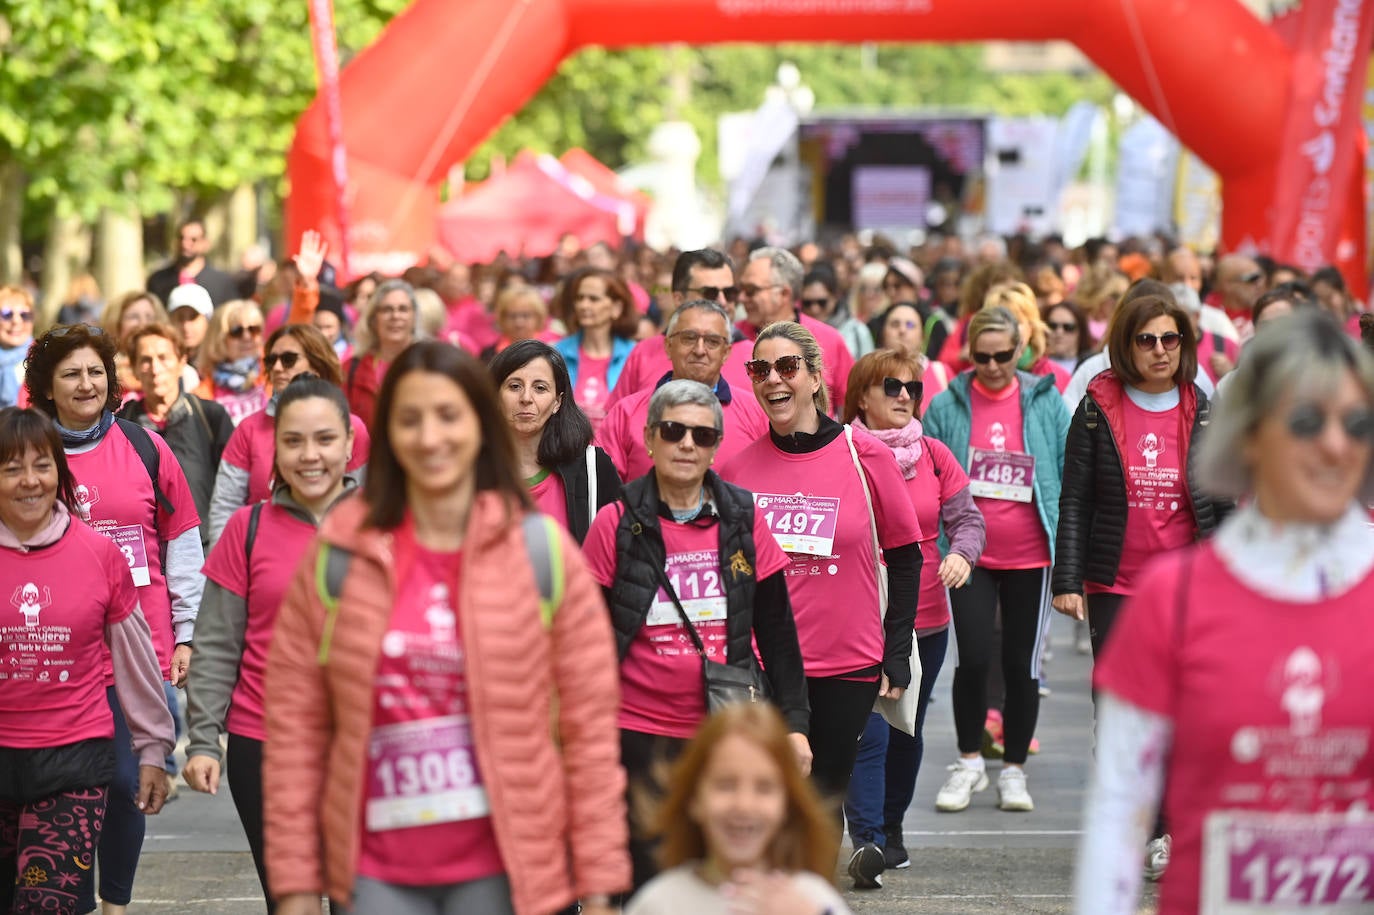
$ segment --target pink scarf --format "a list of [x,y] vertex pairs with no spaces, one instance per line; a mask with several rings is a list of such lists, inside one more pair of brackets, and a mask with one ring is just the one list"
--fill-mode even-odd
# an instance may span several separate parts
[[66,506],[60,500],[54,503],[52,516],[44,528],[27,540],[21,542],[18,536],[0,521],[0,547],[18,550],[22,552],[32,548],[48,546],[60,540],[68,528],[70,514]]
[[874,430],[867,427],[860,418],[856,417],[852,424],[872,435],[892,450],[904,478],[910,480],[916,476],[916,463],[922,455],[923,428],[921,422],[914,418],[903,428],[895,429]]

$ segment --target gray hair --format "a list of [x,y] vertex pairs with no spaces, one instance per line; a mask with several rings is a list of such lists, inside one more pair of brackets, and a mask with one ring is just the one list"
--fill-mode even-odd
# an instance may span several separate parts
[[720,317],[723,321],[726,329],[726,336],[729,337],[732,324],[732,317],[718,302],[698,298],[686,302],[677,308],[670,317],[664,332],[665,337],[670,336],[676,331],[680,318],[685,312],[695,309],[705,310]]
[[[1244,444],[1264,419],[1274,415],[1280,403],[1288,397],[1321,401],[1331,396],[1347,374],[1353,375],[1370,404],[1374,406],[1374,358],[1325,313],[1303,310],[1260,326],[1230,378],[1224,399],[1218,404],[1200,450],[1198,466],[1200,484],[1209,492],[1236,500],[1253,492],[1253,468],[1244,463]],[[1370,463],[1360,495],[1365,504],[1374,500],[1374,462]]]
[[413,328],[413,339],[419,340],[424,338],[423,318],[414,287],[405,280],[395,278],[385,280],[377,285],[362,311],[354,330],[356,351],[361,354],[372,351],[377,345],[376,335],[371,325],[373,315],[385,297],[392,292],[399,290],[405,293],[411,306],[414,317]]
[[1198,292],[1186,283],[1179,282],[1169,284],[1169,289],[1178,304],[1184,311],[1193,316],[1200,315],[1202,304]]
[[711,409],[714,420],[714,426],[718,431],[723,430],[723,411],[719,400],[711,389],[697,381],[683,379],[670,381],[658,388],[650,399],[646,427],[652,428],[661,421],[664,413],[669,409],[679,406],[698,406]]
[[1006,332],[1010,337],[1014,348],[1019,348],[1022,343],[1019,324],[1015,315],[1006,306],[996,305],[981,309],[971,319],[968,329],[968,345],[971,352],[977,338],[987,332]]
[[776,284],[788,287],[794,299],[800,299],[805,271],[799,259],[789,251],[780,247],[765,246],[752,251],[749,256],[749,262],[766,259],[769,261],[772,280]]

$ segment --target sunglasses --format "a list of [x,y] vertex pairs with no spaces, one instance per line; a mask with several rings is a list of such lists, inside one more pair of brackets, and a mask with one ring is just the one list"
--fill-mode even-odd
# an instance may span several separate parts
[[694,293],[707,300],[716,301],[723,297],[726,302],[733,304],[738,300],[740,293],[740,287],[731,285],[726,287],[706,286],[686,289],[687,292]]
[[1073,323],[1046,322],[1049,330],[1053,332],[1073,333],[1077,331],[1078,325]]
[[921,381],[915,380],[904,382],[891,376],[883,378],[882,383],[884,393],[887,397],[896,398],[900,396],[902,390],[905,389],[909,398],[914,401],[920,398],[923,386]]
[[50,340],[66,336],[75,332],[83,332],[91,336],[104,336],[104,330],[97,326],[78,323],[67,325],[62,325],[51,328],[43,338],[43,345],[46,346]]
[[1134,341],[1138,349],[1145,351],[1153,351],[1157,344],[1162,344],[1165,351],[1172,351],[1178,349],[1183,339],[1181,334],[1177,332],[1169,332],[1162,335],[1147,333],[1139,333],[1135,335]]
[[28,322],[32,320],[33,316],[33,312],[29,310],[22,311],[11,308],[4,308],[0,310],[0,320],[7,321],[11,321],[17,319],[23,322]]
[[[1328,418],[1328,414],[1315,405],[1310,404],[1296,407],[1288,416],[1287,425],[1290,434],[1295,438],[1303,440],[1312,440],[1319,436],[1325,428]],[[1339,424],[1349,438],[1360,443],[1369,443],[1374,437],[1374,410],[1367,408],[1354,408],[1339,417]]]
[[655,424],[659,436],[667,443],[679,443],[690,432],[695,445],[705,448],[712,448],[718,443],[722,435],[722,430],[707,426],[691,426],[673,421],[661,421]]
[[807,309],[822,310],[829,305],[829,298],[804,298],[800,300],[802,307]]
[[770,284],[761,286],[749,284],[744,284],[739,287],[739,291],[750,298],[758,297],[763,291],[781,287],[776,284]]
[[803,364],[803,357],[799,355],[788,355],[779,358],[771,363],[765,359],[751,360],[745,363],[745,370],[755,384],[766,382],[772,370],[776,370],[780,378],[784,380],[791,380],[798,374]]
[[978,352],[970,354],[972,359],[977,365],[987,365],[994,360],[999,364],[1005,364],[1011,362],[1015,355],[1015,349],[1010,349],[994,353]]
[[230,328],[228,332],[228,336],[235,339],[241,339],[246,335],[254,337],[260,337],[264,327],[260,324],[255,325],[235,325]]
[[295,367],[302,354],[294,351],[289,351],[282,353],[273,353],[266,356],[265,361],[265,365],[267,370],[271,371],[279,360],[283,367],[289,370]]
[[720,335],[710,334],[704,334],[694,331],[680,331],[669,337],[690,349],[695,349],[699,343],[703,343],[708,351],[719,351],[729,342],[728,338]]

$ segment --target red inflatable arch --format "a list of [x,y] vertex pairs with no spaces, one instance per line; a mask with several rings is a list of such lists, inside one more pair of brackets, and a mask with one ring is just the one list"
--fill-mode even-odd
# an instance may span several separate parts
[[[947,42],[989,40],[1070,40],[1221,175],[1224,187],[1224,243],[1229,247],[1264,243],[1271,234],[1280,160],[1298,57],[1288,43],[1235,0],[840,0],[417,0],[340,74],[349,178],[347,201],[353,272],[405,266],[436,243],[437,187],[448,171],[546,82],[562,59],[588,44],[612,47],[673,42]],[[288,238],[319,227],[337,250],[340,241],[323,104],[318,98],[301,118],[289,158]],[[1329,197],[1346,203],[1362,197],[1362,177],[1354,166]],[[1341,239],[1363,251],[1362,211],[1345,207],[1347,230]],[[1352,0],[1307,0],[1304,6],[1349,5]],[[1340,147],[1357,142],[1344,126]],[[1323,254],[1332,258],[1336,240],[1326,239]]]

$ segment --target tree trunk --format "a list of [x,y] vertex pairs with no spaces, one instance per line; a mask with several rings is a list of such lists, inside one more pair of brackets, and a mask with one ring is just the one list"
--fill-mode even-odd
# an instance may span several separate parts
[[60,205],[51,220],[44,252],[44,265],[41,289],[40,328],[51,326],[68,292],[73,276],[84,268],[89,256],[89,236],[80,217],[63,213]]
[[23,259],[21,241],[21,227],[26,179],[23,171],[15,161],[5,161],[0,166],[0,284],[18,284],[22,281]]
[[143,237],[141,217],[137,209],[131,208],[124,211],[105,209],[101,211],[96,228],[94,275],[100,288],[107,301],[111,301],[123,293],[145,288]]
[[226,221],[224,237],[227,247],[226,269],[232,272],[241,269],[244,254],[253,246],[259,244],[260,238],[256,189],[252,184],[245,183],[240,185],[228,195],[226,207]]

